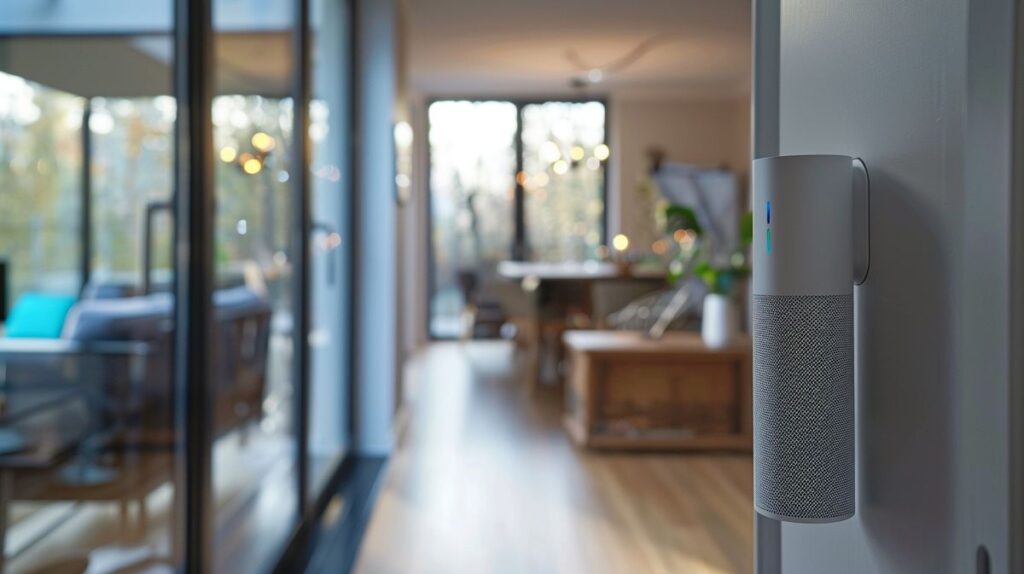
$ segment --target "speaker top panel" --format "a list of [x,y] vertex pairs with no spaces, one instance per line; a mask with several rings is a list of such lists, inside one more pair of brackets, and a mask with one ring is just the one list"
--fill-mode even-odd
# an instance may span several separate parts
[[852,157],[837,155],[803,155],[766,158],[754,160],[753,293],[764,295],[839,295],[852,293],[852,248],[853,232]]

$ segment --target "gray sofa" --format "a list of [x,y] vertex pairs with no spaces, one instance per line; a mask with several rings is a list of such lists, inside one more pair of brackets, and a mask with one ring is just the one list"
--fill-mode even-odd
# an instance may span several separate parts
[[[70,309],[59,340],[0,339],[0,426],[20,429],[30,444],[35,436],[52,435],[53,429],[59,427],[62,439],[74,442],[79,434],[102,429],[122,442],[165,442],[173,437],[175,395],[173,373],[173,297],[167,293],[121,297],[116,289],[92,290],[97,297],[84,298]],[[214,324],[209,343],[213,346],[212,389],[215,433],[222,434],[245,423],[259,419],[265,386],[271,309],[267,300],[244,286],[218,290],[214,294]]]

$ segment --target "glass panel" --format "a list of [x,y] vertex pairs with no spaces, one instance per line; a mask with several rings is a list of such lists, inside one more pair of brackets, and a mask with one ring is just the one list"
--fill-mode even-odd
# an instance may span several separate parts
[[604,229],[604,164],[610,152],[605,144],[605,106],[598,102],[573,103],[569,102],[547,102],[523,106],[523,160],[525,196],[525,215],[528,252],[532,261],[578,261],[594,258],[603,241]]
[[73,295],[81,288],[80,254],[75,237],[80,230],[82,164],[82,122],[85,99],[15,75],[0,72],[0,182],[0,195],[7,216],[0,223],[0,258],[7,262],[10,279],[10,303],[16,302],[24,293],[42,290]]
[[92,98],[90,119],[93,152],[92,173],[92,246],[92,278],[105,284],[143,285],[145,276],[143,268],[146,232],[151,243],[150,277],[152,290],[169,291],[170,285],[173,231],[170,199],[174,183],[174,134],[175,100],[167,95],[154,98]]
[[[0,265],[7,267],[13,304],[0,337],[0,534],[4,572],[171,572],[180,561],[179,546],[185,529],[176,509],[179,445],[175,443],[172,344],[174,336],[173,295],[164,288],[171,282],[169,217],[166,211],[153,217],[153,259],[162,288],[146,293],[141,272],[147,204],[171,202],[174,171],[172,147],[176,107],[172,94],[173,60],[170,2],[136,3],[129,14],[117,10],[117,3],[24,1],[4,3],[9,13],[0,19],[9,31],[0,41],[0,244]],[[90,281],[84,286],[81,255],[92,246]],[[87,234],[82,222],[88,216],[93,233]]]
[[497,262],[509,258],[514,238],[514,212],[517,112],[515,105],[508,102],[439,101],[429,107],[431,230],[433,272],[430,311],[430,333],[437,337],[455,337],[462,333],[461,317],[467,296],[479,285],[492,278]]
[[314,0],[311,5],[312,87],[309,134],[311,145],[310,187],[312,203],[311,295],[312,321],[309,340],[311,368],[308,462],[310,483],[308,492],[315,500],[346,450],[349,439],[349,332],[346,327],[350,322],[350,275],[351,232],[349,228],[350,206],[348,143],[350,102],[349,95],[349,3],[344,0]]
[[214,415],[213,474],[215,505],[214,567],[217,572],[250,574],[269,570],[276,562],[297,522],[297,463],[293,365],[293,298],[295,291],[293,232],[294,189],[290,181],[293,135],[293,20],[296,0],[218,0],[214,2],[215,97],[212,110],[215,152],[214,309],[212,405]]

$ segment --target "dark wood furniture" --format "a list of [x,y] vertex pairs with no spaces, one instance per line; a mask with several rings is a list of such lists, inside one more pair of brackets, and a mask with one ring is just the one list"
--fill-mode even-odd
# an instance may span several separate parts
[[534,384],[551,380],[545,367],[553,364],[556,382],[565,358],[562,336],[567,330],[577,328],[590,328],[594,326],[594,289],[596,284],[614,282],[636,282],[644,284],[649,292],[666,285],[666,269],[595,261],[575,262],[536,262],[502,261],[497,266],[497,275],[505,280],[518,282],[523,290],[530,292],[535,307],[532,314],[521,328],[526,333],[527,345],[534,356],[535,366]]
[[752,391],[751,346],[746,335],[728,348],[710,350],[696,333],[669,332],[660,340],[647,339],[642,333],[621,331],[567,331],[563,338],[571,359],[571,371],[566,389],[565,427],[576,443],[596,449],[675,450],[715,450],[750,451],[752,443]]

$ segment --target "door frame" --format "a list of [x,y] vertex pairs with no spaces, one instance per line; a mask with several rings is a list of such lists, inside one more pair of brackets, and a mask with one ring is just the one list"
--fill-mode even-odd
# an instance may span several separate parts
[[1013,31],[1012,36],[1014,40],[1012,70],[1012,107],[1010,221],[1011,242],[1010,279],[1011,286],[1010,317],[1010,433],[1010,478],[1011,482],[1010,501],[1010,570],[1016,572],[1024,571],[1024,41],[1019,40],[1024,37],[1024,0],[1016,0],[1014,4]]
[[[752,159],[778,155],[780,139],[780,68],[781,0],[754,0],[752,7],[752,29],[753,33],[752,52],[753,71],[751,101],[751,133]],[[754,511],[754,561],[756,574],[782,574],[781,542],[781,522]]]

